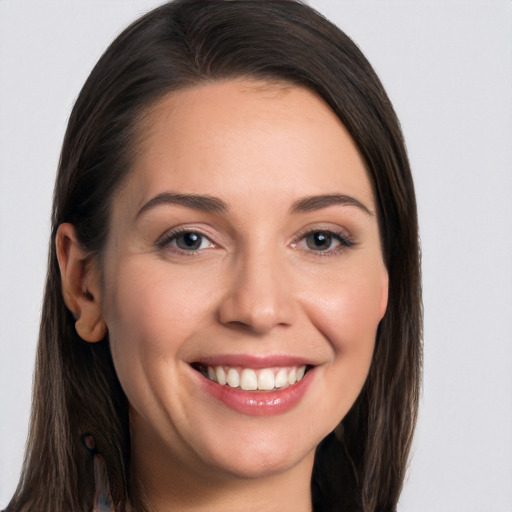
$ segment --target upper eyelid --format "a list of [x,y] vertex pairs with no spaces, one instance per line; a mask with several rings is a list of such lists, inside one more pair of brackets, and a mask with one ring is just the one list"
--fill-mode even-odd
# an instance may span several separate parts
[[202,230],[197,228],[177,227],[166,231],[155,241],[155,245],[159,247],[163,247],[171,241],[176,238],[180,235],[188,233],[196,233],[207,239],[213,246],[217,246],[217,243],[212,239],[211,235],[209,235]]
[[345,241],[349,242],[353,245],[356,245],[356,242],[352,235],[346,229],[339,227],[339,228],[331,226],[324,226],[320,224],[315,226],[308,226],[299,231],[296,235],[294,235],[291,241],[292,243],[298,241],[302,239],[306,236],[313,233],[317,232],[321,232],[330,233],[335,236],[340,238]]
[[314,252],[318,252],[318,254],[324,253],[334,252],[350,248],[356,245],[356,242],[352,241],[349,237],[333,231],[323,230],[313,230],[306,233],[302,236],[297,238],[297,241],[292,242],[292,245],[296,245],[300,242],[304,240],[307,236],[317,232],[321,232],[330,234],[334,240],[335,240],[339,243],[341,247],[336,247],[324,250],[314,251],[311,249]]

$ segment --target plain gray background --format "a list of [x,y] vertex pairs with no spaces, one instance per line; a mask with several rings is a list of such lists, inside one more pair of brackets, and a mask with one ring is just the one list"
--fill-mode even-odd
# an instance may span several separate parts
[[[512,504],[512,1],[418,1],[314,0],[309,2],[348,33],[359,45],[379,74],[401,119],[416,182],[423,252],[425,327],[424,389],[410,472],[399,507],[399,512],[511,512]],[[21,464],[29,414],[32,374],[45,270],[52,188],[62,138],[71,106],[92,66],[114,36],[139,14],[160,3],[154,0],[0,0],[0,440],[0,509],[6,506],[16,484]]]

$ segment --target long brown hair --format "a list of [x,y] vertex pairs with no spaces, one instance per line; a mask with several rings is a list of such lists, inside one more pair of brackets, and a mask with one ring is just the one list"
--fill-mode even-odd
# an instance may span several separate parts
[[412,178],[399,123],[379,79],[356,45],[341,31],[308,6],[292,0],[178,0],[151,11],[127,28],[109,47],[90,74],[72,111],[63,145],[54,195],[48,271],[36,364],[32,418],[22,477],[7,511],[87,511],[92,509],[93,487],[91,457],[83,445],[84,434],[92,434],[106,461],[113,501],[120,512],[129,501],[142,510],[143,505],[130,478],[130,445],[127,401],[116,376],[110,354],[108,336],[101,343],[87,344],[75,333],[73,317],[64,304],[55,248],[56,228],[65,221],[74,224],[81,246],[100,259],[109,227],[110,208],[114,194],[131,168],[145,111],[167,93],[208,81],[241,77],[286,82],[314,90],[338,116],[352,136],[364,160],[376,199],[383,254],[390,281],[388,309],[378,328],[375,351],[369,374],[359,398],[334,433],[327,437],[317,449],[311,485],[314,509],[323,512],[338,510],[376,512],[395,509],[404,478],[417,411],[421,373],[421,292],[417,216]]

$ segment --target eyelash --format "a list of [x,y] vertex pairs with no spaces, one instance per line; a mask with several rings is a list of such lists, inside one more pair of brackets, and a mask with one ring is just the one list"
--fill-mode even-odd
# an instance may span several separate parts
[[[317,234],[321,234],[339,242],[339,246],[333,249],[329,248],[325,250],[317,250],[309,248],[301,249],[307,252],[311,252],[316,256],[323,257],[336,255],[343,251],[356,245],[356,243],[344,234],[327,229],[313,229],[300,234],[292,241],[291,246],[295,249],[301,241],[306,241],[307,237]],[[154,244],[160,249],[165,249],[177,241],[180,236],[185,235],[196,235],[202,239],[206,239],[210,245],[209,247],[216,247],[216,244],[210,240],[208,236],[200,231],[188,228],[178,228],[165,233]],[[175,246],[171,249],[184,255],[193,256],[204,250],[200,248],[188,250]]]
[[[210,247],[215,247],[216,245],[211,241],[209,237],[200,231],[188,228],[178,228],[167,232],[158,239],[155,244],[159,249],[163,249],[168,248],[168,246],[177,241],[180,236],[185,235],[197,235],[203,239],[206,239],[210,243]],[[182,254],[192,256],[205,249],[199,249],[185,250],[176,246],[171,249]]]
[[317,250],[309,248],[303,250],[311,253],[318,257],[322,257],[335,256],[356,245],[356,243],[346,235],[329,229],[313,229],[299,234],[291,244],[295,249],[300,241],[306,241],[308,236],[316,235],[320,234],[328,237],[335,241],[339,242],[339,246],[334,248],[329,248],[325,250]]

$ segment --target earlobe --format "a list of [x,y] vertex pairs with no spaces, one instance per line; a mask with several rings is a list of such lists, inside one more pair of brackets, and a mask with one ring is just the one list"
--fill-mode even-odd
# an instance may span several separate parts
[[105,337],[107,329],[101,310],[101,283],[99,275],[99,271],[87,252],[83,250],[77,239],[74,227],[67,222],[59,226],[56,237],[56,250],[61,276],[63,297],[66,305],[76,319],[75,327],[79,336],[86,341],[91,342],[101,341]]
[[88,320],[86,321],[82,315],[75,323],[75,328],[78,335],[85,341],[93,343],[103,340],[106,334],[107,330],[105,322],[102,318],[98,318],[97,321],[92,323]]

